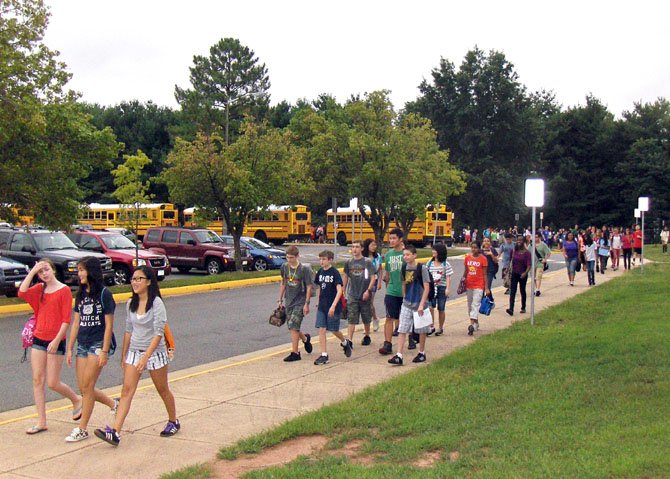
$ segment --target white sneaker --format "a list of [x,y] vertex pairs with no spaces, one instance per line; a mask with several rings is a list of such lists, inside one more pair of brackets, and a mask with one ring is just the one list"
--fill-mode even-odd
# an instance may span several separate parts
[[113,401],[114,401],[114,405],[113,406],[110,410],[110,414],[115,417],[116,416],[119,404],[119,400],[118,398],[114,398]]
[[479,330],[479,323],[477,322],[475,322],[474,325],[475,332]]
[[378,332],[379,330],[380,322],[379,324],[379,319],[375,318],[374,318],[372,322],[373,322],[373,330],[374,332]]
[[70,435],[65,438],[65,441],[70,443],[77,442],[87,439],[89,436],[88,432],[85,430],[80,429],[79,427],[75,427],[70,434]]

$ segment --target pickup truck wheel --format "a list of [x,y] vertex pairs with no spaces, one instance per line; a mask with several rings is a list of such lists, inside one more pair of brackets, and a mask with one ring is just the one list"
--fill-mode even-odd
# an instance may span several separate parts
[[122,265],[114,265],[114,285],[122,285],[130,283],[130,271],[126,266]]
[[253,266],[254,270],[259,271],[266,271],[268,267],[268,263],[265,259],[261,257],[256,257],[253,262]]
[[190,267],[177,267],[178,271],[183,274],[187,274],[191,269]]
[[222,273],[222,266],[221,261],[216,258],[208,258],[206,261],[206,269],[208,274],[210,275],[214,275]]

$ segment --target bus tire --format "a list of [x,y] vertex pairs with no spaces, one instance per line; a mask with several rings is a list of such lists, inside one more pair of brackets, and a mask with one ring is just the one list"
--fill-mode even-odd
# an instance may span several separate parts
[[218,258],[210,257],[206,259],[205,264],[207,273],[211,275],[222,274],[223,270],[221,261]]
[[268,240],[267,235],[263,230],[257,230],[254,235],[254,238],[260,241],[267,243]]
[[345,233],[340,231],[337,235],[337,243],[341,246],[346,246],[347,244],[347,240],[346,235]]

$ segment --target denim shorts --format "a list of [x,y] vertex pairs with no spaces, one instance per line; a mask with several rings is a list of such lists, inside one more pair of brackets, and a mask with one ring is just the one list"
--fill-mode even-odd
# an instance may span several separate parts
[[[49,343],[52,341],[46,341],[41,339],[34,336],[33,339],[33,343],[32,348],[38,350],[45,351],[46,353]],[[60,355],[65,355],[66,340],[64,338],[60,343],[57,350],[55,354]]]
[[[81,357],[83,358],[88,357],[89,354],[99,356],[100,352],[102,351],[103,341],[99,341],[89,344],[83,344],[77,343],[76,357]],[[112,345],[110,345],[110,349],[107,355],[109,357],[113,356],[116,348]]]
[[332,318],[328,316],[327,312],[324,312],[320,310],[317,310],[316,319],[316,328],[326,328],[326,330],[331,332],[340,330],[341,312],[336,312]]
[[446,292],[446,286],[437,286],[436,291],[436,296],[430,301],[432,309],[433,308],[437,307],[438,311],[445,311],[446,299],[447,301]]
[[576,272],[576,268],[578,259],[576,258],[566,258],[565,263],[566,261],[566,266],[570,275],[574,275]]

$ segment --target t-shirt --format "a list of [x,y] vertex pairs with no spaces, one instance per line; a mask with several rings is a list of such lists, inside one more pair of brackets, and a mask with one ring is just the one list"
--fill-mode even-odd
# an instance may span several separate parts
[[397,251],[393,249],[387,252],[384,259],[384,269],[389,272],[389,280],[387,287],[386,294],[390,296],[401,297],[403,296],[402,291],[402,266],[404,263],[403,251]]
[[634,239],[633,243],[633,247],[636,248],[641,248],[642,246],[642,233],[640,230],[636,230],[633,234]]
[[609,254],[609,241],[605,238],[600,238],[598,242],[599,247],[598,250],[598,254],[601,256],[608,256]]
[[167,319],[166,310],[163,302],[160,297],[155,297],[152,306],[144,315],[139,315],[135,312],[130,312],[130,300],[127,302],[126,309],[127,314],[126,319],[126,332],[131,334],[129,349],[137,351],[146,351],[149,347],[154,337],[160,336],[161,338],[155,352],[167,352],[164,335],[164,330]]
[[622,245],[622,236],[618,234],[612,236],[611,240],[611,244],[612,248],[616,250],[621,249]]
[[344,263],[344,272],[347,276],[348,281],[347,286],[347,301],[358,301],[362,299],[363,293],[370,287],[370,282],[375,275],[374,266],[369,258],[363,257],[359,259],[351,259]]
[[26,292],[18,291],[18,296],[28,302],[33,310],[35,315],[36,321],[34,336],[44,341],[51,341],[55,339],[63,323],[69,324],[71,320],[72,297],[70,289],[64,286],[52,293],[45,293],[42,302],[40,299],[42,295],[43,283],[39,283],[29,288]]
[[512,258],[512,273],[520,275],[531,268],[532,263],[532,259],[530,251],[526,250],[521,251],[514,251]]
[[[543,260],[551,253],[550,249],[544,242],[540,242],[535,244],[536,258],[536,269],[543,268]],[[537,259],[537,255],[539,255],[540,259]]]
[[476,258],[470,255],[466,255],[464,262],[466,273],[466,289],[485,289],[486,282],[483,269],[488,266],[486,258],[481,254]]
[[568,241],[564,241],[563,246],[564,249],[568,259],[573,259],[578,257],[578,246],[576,242],[574,241],[570,242]]
[[586,245],[585,248],[586,261],[595,261],[596,259],[596,243],[594,242],[590,245]]
[[494,260],[494,257],[498,258],[498,254],[495,248],[491,248],[490,253],[485,253],[482,249],[482,255],[486,257],[488,266],[487,273],[488,277],[493,277],[496,273],[496,267],[497,265]]
[[310,267],[299,263],[295,269],[291,267],[288,263],[283,263],[280,268],[282,280],[286,286],[284,302],[287,309],[298,307],[303,307],[306,301],[306,290],[309,285],[312,285],[312,280]]
[[433,278],[435,286],[446,286],[447,282],[447,277],[453,275],[453,269],[448,261],[444,261],[442,264],[438,265],[431,259],[427,264],[427,267]]
[[77,342],[81,345],[91,345],[96,342],[103,341],[105,329],[105,321],[104,316],[109,314],[113,315],[115,310],[116,305],[112,293],[106,288],[104,288],[100,296],[92,297],[85,293],[81,302],[74,305],[74,312],[80,314],[79,327],[77,337]]
[[514,249],[514,244],[512,243],[508,244],[504,241],[500,247],[501,262],[502,262],[501,266],[503,269],[508,268],[511,260],[511,256]]
[[422,265],[421,268],[421,281],[415,281],[414,279],[419,264],[416,262],[414,266],[406,266],[405,276],[404,280],[405,284],[405,295],[403,305],[407,308],[413,311],[417,311],[424,291],[424,283],[430,283],[430,274],[428,268]]
[[[319,288],[318,310],[327,314],[337,294],[337,285],[343,285],[342,278],[338,270],[334,266],[327,269],[321,268],[317,273],[315,279],[315,283]],[[342,305],[339,300],[335,308],[336,313],[341,313]]]
[[631,249],[632,247],[633,239],[632,235],[628,234],[629,235],[623,235],[622,239],[622,243],[623,249]]

